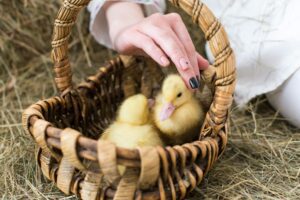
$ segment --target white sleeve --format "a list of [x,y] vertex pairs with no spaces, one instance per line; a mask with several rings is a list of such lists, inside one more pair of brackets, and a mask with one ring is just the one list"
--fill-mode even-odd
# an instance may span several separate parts
[[[88,9],[90,13],[90,31],[93,36],[98,43],[112,49],[112,43],[109,36],[109,33],[107,21],[105,14],[101,10],[105,0],[93,0],[88,4]],[[147,16],[157,12],[163,13],[166,9],[166,5],[165,0],[128,0],[130,1],[142,4],[144,4],[145,11]]]

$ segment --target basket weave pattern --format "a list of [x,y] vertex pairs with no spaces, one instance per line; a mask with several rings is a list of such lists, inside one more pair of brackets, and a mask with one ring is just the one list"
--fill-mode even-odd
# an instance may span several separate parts
[[[38,145],[37,161],[43,173],[48,179],[52,181],[66,194],[75,194],[84,199],[117,199],[121,200],[136,199],[182,199],[199,184],[205,175],[211,168],[217,159],[223,152],[227,142],[229,110],[233,99],[233,93],[235,85],[235,59],[224,29],[208,8],[201,2],[197,0],[176,0],[170,1],[176,6],[181,8],[191,15],[193,22],[199,25],[202,30],[215,58],[214,67],[202,73],[202,79],[214,85],[214,94],[213,101],[208,111],[200,133],[198,141],[172,147],[147,147],[132,149],[120,148],[109,142],[98,140],[100,134],[113,120],[118,106],[126,96],[130,95],[131,88],[124,87],[127,75],[138,73],[134,70],[139,64],[148,65],[136,58],[119,56],[105,65],[93,76],[88,77],[86,81],[77,86],[72,86],[72,74],[68,54],[68,41],[72,27],[80,10],[88,4],[90,0],[65,0],[55,20],[52,45],[53,49],[52,56],[54,63],[55,81],[61,95],[37,102],[25,110],[23,114],[23,125],[27,133],[31,135]],[[133,93],[146,91],[150,94],[154,88],[154,81],[143,82],[143,76],[139,76],[138,83],[140,91],[132,90]],[[149,72],[157,80],[162,80],[163,76],[154,68],[148,67]],[[119,174],[118,165],[126,166],[126,170],[123,176]]]

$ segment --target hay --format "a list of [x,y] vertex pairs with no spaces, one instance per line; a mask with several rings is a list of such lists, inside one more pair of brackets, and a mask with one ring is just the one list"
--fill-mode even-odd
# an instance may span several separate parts
[[[75,197],[66,197],[51,184],[43,178],[35,162],[34,153],[34,146],[30,137],[24,133],[21,124],[21,114],[24,108],[37,100],[55,95],[57,93],[53,81],[52,64],[50,58],[50,45],[52,22],[60,4],[60,0],[54,0],[49,3],[37,0],[12,0],[10,1],[0,1],[0,150],[0,198],[5,199],[75,199]],[[195,200],[200,198],[215,199],[219,198],[226,199],[296,199],[300,196],[299,179],[300,170],[299,166],[300,160],[300,130],[291,126],[269,106],[263,96],[252,101],[244,111],[233,107],[231,123],[232,131],[227,150],[218,163],[197,190],[190,195],[188,199]],[[112,57],[114,53],[96,44],[93,39],[88,33],[88,13],[79,17],[79,22],[74,30],[71,43],[71,56],[76,82],[80,81],[86,76],[94,73],[104,60]],[[194,36],[197,47],[203,49],[201,44],[203,40],[198,34],[198,30],[189,24],[190,29]],[[86,67],[89,62],[93,63],[92,67]],[[82,50],[86,47],[87,51]]]

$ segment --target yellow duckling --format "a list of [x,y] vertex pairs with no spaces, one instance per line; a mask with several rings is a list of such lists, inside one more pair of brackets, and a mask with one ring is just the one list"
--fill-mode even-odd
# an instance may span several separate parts
[[151,122],[151,118],[147,99],[143,94],[139,94],[130,97],[125,100],[120,107],[117,117],[115,122],[108,127],[102,136],[101,139],[110,141],[116,144],[117,146],[127,148],[134,148],[138,146],[154,146],[163,145],[163,143],[159,136],[157,129],[153,126]]
[[195,139],[196,139],[199,133],[202,122],[204,118],[204,112],[202,107],[197,100],[194,95],[192,91],[188,90],[184,82],[180,76],[174,74],[170,75],[164,80],[161,93],[157,96],[154,108],[154,122],[157,127],[161,132],[160,134],[165,143],[169,145],[184,144],[182,143],[190,142]]

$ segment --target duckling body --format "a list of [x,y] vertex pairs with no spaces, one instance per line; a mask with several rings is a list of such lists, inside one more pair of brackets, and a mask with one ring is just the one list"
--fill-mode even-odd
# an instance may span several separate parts
[[114,142],[117,146],[127,148],[135,148],[139,146],[152,146],[163,145],[162,141],[159,136],[157,132],[152,125],[148,124],[144,125],[133,125],[120,122],[115,122],[110,126],[104,134],[101,139],[106,140],[108,140]]
[[190,142],[197,138],[199,135],[201,125],[204,118],[204,112],[202,107],[192,92],[188,90],[180,76],[176,75],[169,75],[163,83],[162,89],[161,93],[157,96],[153,114],[154,122],[156,126],[160,131],[160,135],[166,144],[171,145],[184,144],[182,143]]
[[143,95],[139,94],[130,97],[126,99],[120,107],[116,121],[107,128],[101,138],[101,139],[110,141],[116,144],[117,146],[127,148],[135,148],[139,146],[152,146],[163,145],[163,143],[159,136],[157,129],[153,126],[150,119],[150,115],[147,98]]

